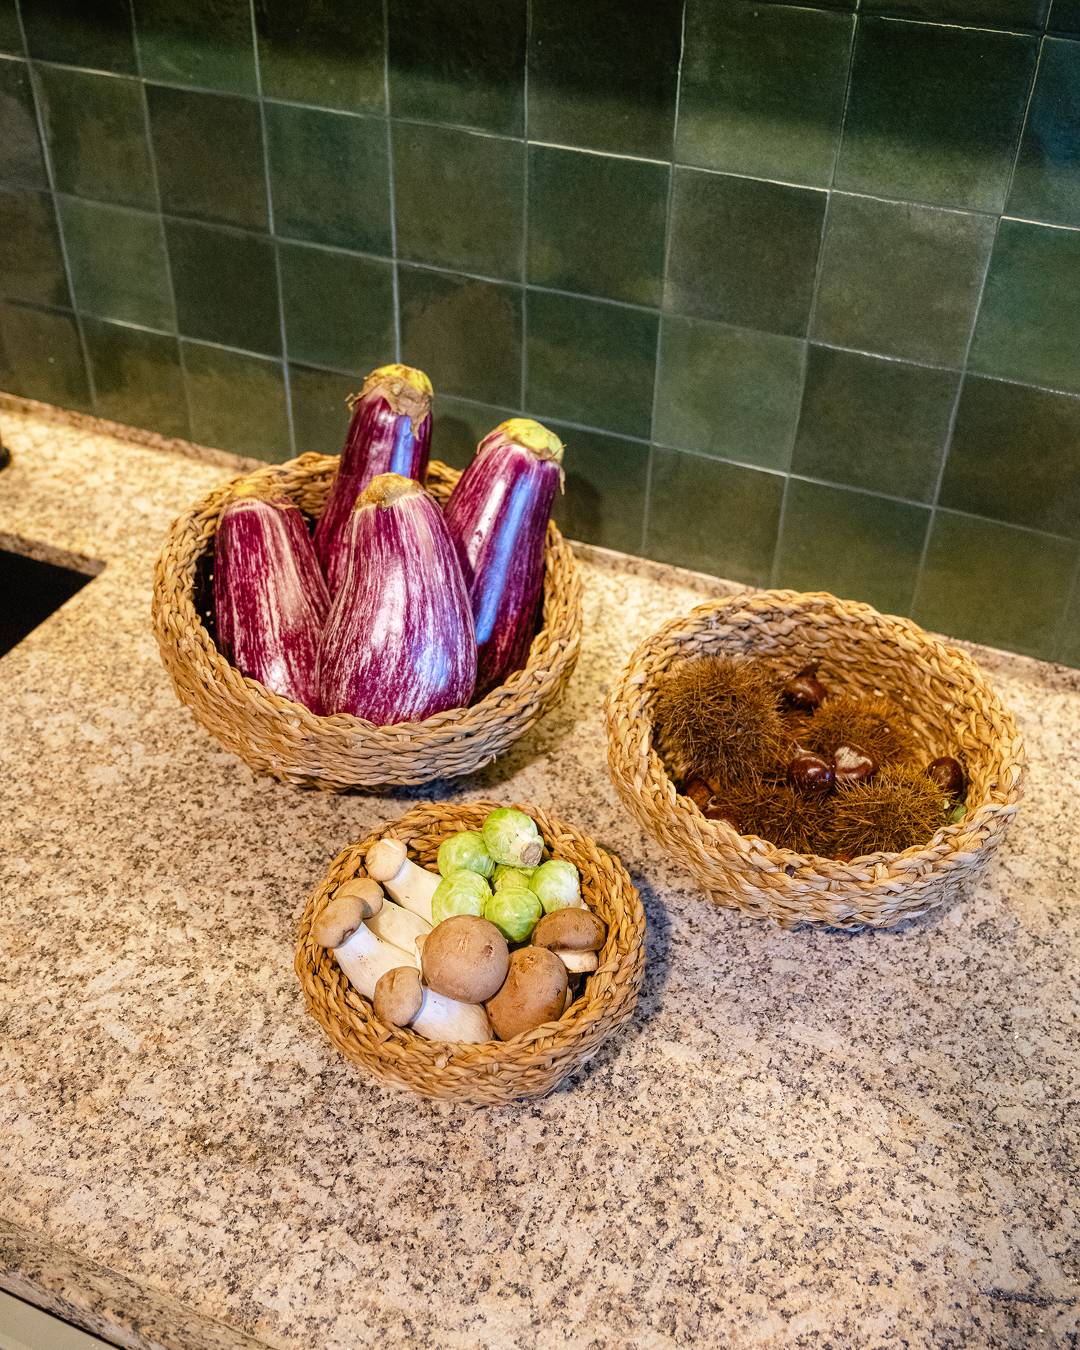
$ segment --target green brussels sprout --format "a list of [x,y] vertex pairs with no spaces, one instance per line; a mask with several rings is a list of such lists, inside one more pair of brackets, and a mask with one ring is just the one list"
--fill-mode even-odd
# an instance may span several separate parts
[[545,913],[550,913],[560,908],[577,906],[581,903],[580,880],[578,870],[574,864],[565,860],[551,859],[537,868],[528,884],[539,898]]
[[519,868],[504,864],[500,864],[495,867],[492,883],[496,890],[508,884],[519,885],[529,888],[531,884],[531,879],[536,870],[536,867]]
[[538,897],[525,886],[504,885],[490,896],[484,908],[483,917],[496,926],[509,942],[525,942],[540,918],[542,910]]
[[450,916],[463,914],[482,916],[491,891],[486,879],[477,872],[462,868],[451,872],[440,881],[432,896],[432,922],[437,925]]
[[442,842],[438,850],[437,859],[438,870],[443,877],[449,876],[450,872],[463,869],[475,872],[486,878],[491,877],[496,865],[484,846],[482,835],[476,831],[460,831]]
[[488,852],[496,862],[517,867],[533,866],[539,863],[543,854],[543,841],[535,824],[526,814],[513,808],[497,808],[486,817],[482,827],[483,842]]

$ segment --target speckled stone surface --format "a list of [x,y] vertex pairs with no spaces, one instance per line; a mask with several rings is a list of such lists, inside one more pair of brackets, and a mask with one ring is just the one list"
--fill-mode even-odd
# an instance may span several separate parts
[[[636,640],[711,585],[655,566],[589,555],[584,652],[566,702],[500,761],[474,778],[385,798],[308,794],[255,778],[204,734],[174,700],[147,623],[152,561],[168,521],[226,471],[35,414],[0,408],[0,429],[16,460],[0,478],[0,536],[5,544],[105,563],[98,576],[0,663],[0,947],[0,1284],[128,1345],[347,1347],[394,1344],[438,1347],[1072,1345],[1080,1335],[1078,921],[1080,674],[1016,658],[976,652],[1024,728],[1031,762],[1029,791],[1008,843],[969,901],[895,933],[786,932],[709,905],[624,815],[607,780],[600,707],[608,683]],[[292,967],[294,928],[307,892],[338,848],[420,797],[534,799],[576,823],[622,857],[641,886],[650,924],[648,970],[635,1021],[548,1100],[479,1113],[389,1093],[344,1063],[304,1008]]]

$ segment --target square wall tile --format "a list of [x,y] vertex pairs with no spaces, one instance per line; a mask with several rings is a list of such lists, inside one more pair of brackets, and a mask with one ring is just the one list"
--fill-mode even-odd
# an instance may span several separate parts
[[935,514],[927,555],[913,613],[917,622],[933,631],[1046,659],[1053,657],[1079,549],[1076,543],[941,509]]
[[350,395],[358,391],[361,381],[356,377],[290,363],[289,374],[296,455],[313,452],[325,454],[339,454],[343,446],[351,415],[346,401]]
[[1049,31],[1080,35],[1080,0],[1053,0],[1048,25]]
[[556,498],[553,516],[560,530],[569,538],[628,553],[640,553],[650,449],[645,444],[595,432],[581,431],[552,422],[547,424],[564,442],[565,492]]
[[64,306],[71,304],[52,198],[48,193],[25,190],[0,190],[0,294],[10,299]]
[[1072,597],[1064,619],[1058,647],[1054,657],[1058,662],[1074,667],[1080,667],[1080,585],[1074,578]]
[[278,234],[389,256],[391,243],[387,129],[381,120],[268,103],[265,107],[269,148],[275,229]]
[[675,312],[790,336],[804,336],[808,322],[827,194],[819,191],[686,169],[676,169],[665,307]]
[[0,145],[0,183],[43,189],[48,186],[35,113],[34,100],[27,64],[22,60],[0,58],[0,125],[5,130]]
[[831,198],[812,336],[824,342],[909,359],[957,366],[962,363],[994,234],[993,218],[833,193]]
[[1080,540],[1080,397],[1061,394],[969,375],[965,381],[940,496],[942,506]]
[[767,468],[788,469],[802,386],[805,343],[801,340],[669,315],[663,321],[654,438],[666,445]]
[[776,567],[777,585],[805,591],[825,590],[844,598],[866,602],[885,613],[909,613],[930,517],[930,509],[847,489],[790,480]]
[[688,0],[676,152],[678,162],[729,172],[823,186],[829,185],[839,140],[854,18],[836,11],[759,4],[754,0],[731,0],[720,6],[709,0]]
[[189,434],[186,398],[176,338],[120,326],[87,317],[84,321],[84,331],[95,393],[95,411],[101,416],[130,425],[152,430],[162,435],[187,438]]
[[463,470],[472,460],[481,439],[513,414],[511,410],[453,398],[436,393],[433,408],[433,424],[431,458]]
[[527,376],[525,404],[536,416],[556,418],[644,439],[650,436],[659,320],[658,314],[611,304],[531,290],[525,295]]
[[75,195],[151,209],[157,206],[141,88],[136,80],[39,65],[35,73],[57,190]]
[[1008,204],[1010,213],[1055,223],[1080,227],[1080,42],[1051,38],[1045,39],[1034,92],[1029,110]]
[[644,552],[650,558],[754,585],[767,585],[774,555],[785,479],[781,476],[655,446],[653,453],[652,483]]
[[998,27],[1018,29],[1038,29],[1044,24],[1051,0],[862,0],[863,13],[879,13],[917,20],[950,24]]
[[531,139],[616,153],[665,159],[671,155],[681,38],[682,0],[651,0],[646,21],[629,14],[621,0],[591,0],[586,5],[573,0],[532,0],[529,47],[528,124]]
[[920,501],[931,501],[935,492],[960,374],[862,354],[811,345],[792,466],[796,474]]
[[970,356],[970,367],[980,372],[1080,392],[1080,240],[1080,231],[1049,227],[1003,218],[998,232]]
[[130,0],[19,0],[28,51],[35,58],[106,71],[134,74],[136,70]]
[[0,0],[0,52],[11,53],[23,55],[24,51],[21,28],[19,22],[16,0]]
[[149,84],[146,88],[154,150],[157,162],[162,211],[214,222],[264,230],[268,222],[265,172],[259,106],[254,100],[228,95],[212,94]]
[[369,370],[393,360],[395,346],[393,264],[310,246],[280,242],[279,255],[287,343],[290,359],[304,364],[331,367],[347,372],[357,388]]
[[1037,52],[1037,37],[864,17],[859,23],[844,132],[835,182],[839,188],[956,207],[996,211],[1003,205]]
[[522,292],[514,287],[402,266],[398,269],[402,361],[427,371],[435,388],[446,394],[501,406],[517,407],[521,399]]
[[175,320],[161,220],[159,216],[69,197],[58,199],[76,306],[82,313],[174,332]]
[[182,347],[193,440],[198,443],[274,462],[286,460],[291,454],[283,367],[280,362],[185,341]]
[[382,0],[350,0],[346,5],[337,0],[253,0],[263,96],[358,113],[381,113],[385,111],[384,76],[385,50]]
[[176,302],[178,330],[186,336],[251,351],[279,354],[281,346],[278,294],[273,245],[267,238],[196,223],[166,219],[165,228]]
[[659,304],[662,288],[665,228],[669,170],[667,166],[531,144],[529,148],[528,280],[535,284],[649,306]]
[[447,123],[520,137],[524,126],[524,75],[526,36],[526,0],[389,0],[389,78],[391,110],[394,116]]
[[522,275],[525,150],[523,142],[443,127],[398,123],[393,126],[394,186],[398,258],[500,278],[520,280]]
[[141,71],[145,78],[199,86],[231,93],[254,94],[257,89],[250,0],[188,0],[182,5],[173,0],[137,0],[136,11],[137,40]]
[[82,351],[74,318],[71,314],[48,311],[0,301],[0,388],[9,393],[87,412],[92,410]]

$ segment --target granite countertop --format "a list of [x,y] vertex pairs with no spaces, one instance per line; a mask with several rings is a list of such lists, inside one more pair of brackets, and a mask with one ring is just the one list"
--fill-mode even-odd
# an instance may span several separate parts
[[[724,584],[586,550],[584,651],[565,703],[494,765],[470,779],[384,797],[320,795],[255,778],[180,709],[158,660],[148,621],[151,564],[170,518],[229,473],[224,466],[121,440],[98,425],[9,404],[0,408],[0,428],[16,459],[0,478],[0,544],[104,570],[0,663],[0,770],[3,774],[0,889],[0,1285],[124,1345],[181,1347],[532,1346],[1075,1344],[1080,1335],[1078,917],[1080,674],[999,653],[974,652],[1020,720],[1031,760],[1029,791],[1008,841],[974,895],[947,911],[890,933],[786,932],[709,904],[621,810],[606,774],[601,706],[607,685],[639,637]],[[422,797],[530,799],[575,822],[623,858],[640,887],[649,918],[648,970],[634,1021],[548,1100],[480,1112],[389,1092],[344,1061],[305,1010],[292,965],[295,928],[307,893],[338,848]]]

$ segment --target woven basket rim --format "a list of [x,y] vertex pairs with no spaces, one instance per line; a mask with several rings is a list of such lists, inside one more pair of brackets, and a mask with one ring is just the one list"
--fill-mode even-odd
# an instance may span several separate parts
[[[826,591],[803,592],[780,588],[742,591],[702,602],[684,614],[669,620],[639,642],[611,686],[605,704],[612,775],[618,788],[616,762],[645,758],[652,778],[664,784],[666,814],[673,816],[680,800],[694,813],[697,833],[719,855],[735,852],[766,871],[794,868],[803,880],[815,875],[822,880],[881,885],[883,871],[902,861],[913,861],[925,854],[936,873],[949,866],[953,857],[967,853],[963,843],[982,827],[995,828],[1004,810],[1011,816],[1022,793],[1026,757],[1014,719],[968,654],[927,632],[909,618],[883,614],[865,602],[844,600]],[[776,845],[756,835],[742,835],[726,822],[708,820],[689,799],[678,793],[669,771],[654,747],[652,719],[640,711],[632,722],[636,733],[626,745],[614,733],[617,709],[634,704],[634,696],[647,682],[640,669],[657,665],[656,655],[675,634],[682,633],[695,621],[703,628],[709,620],[751,605],[758,609],[771,603],[779,611],[825,611],[848,618],[870,619],[889,628],[900,649],[910,646],[931,652],[958,669],[969,682],[980,687],[1004,724],[1012,730],[1013,783],[1002,786],[1003,773],[997,773],[999,795],[983,801],[961,821],[940,827],[929,840],[900,852],[877,851],[844,862],[814,854],[802,854]],[[948,854],[943,858],[933,851],[938,844],[947,844]],[[906,890],[915,884],[907,875],[903,883]]]
[[[328,952],[316,947],[310,935],[313,923],[340,883],[367,873],[362,860],[376,839],[400,838],[415,859],[411,841],[426,830],[444,837],[460,828],[475,828],[478,820],[501,803],[483,801],[419,803],[397,819],[375,827],[356,842],[339,851],[307,899],[298,929],[294,967],[304,989],[306,1007],[348,1059],[408,1087],[408,1064],[446,1076],[447,1096],[463,1096],[461,1077],[468,1077],[473,1084],[493,1075],[535,1071],[550,1059],[556,1061],[549,1089],[597,1046],[597,1035],[612,1030],[632,1012],[644,968],[645,913],[638,892],[620,860],[574,826],[528,803],[510,803],[535,819],[547,843],[561,839],[560,852],[565,857],[567,839],[573,841],[586,897],[596,881],[581,861],[589,849],[612,869],[619,885],[615,894],[604,896],[606,906],[617,909],[628,922],[630,940],[622,938],[615,923],[610,923],[597,970],[587,977],[582,991],[560,1018],[507,1041],[495,1040],[474,1044],[433,1041],[408,1028],[400,1028],[379,1021],[370,1002],[350,985]],[[370,1030],[378,1038],[379,1070],[343,1049],[314,1005],[304,980],[307,975],[325,990],[338,990],[333,1013],[341,1021]]]

